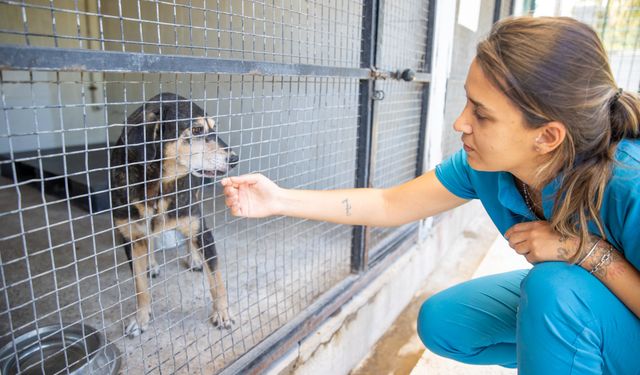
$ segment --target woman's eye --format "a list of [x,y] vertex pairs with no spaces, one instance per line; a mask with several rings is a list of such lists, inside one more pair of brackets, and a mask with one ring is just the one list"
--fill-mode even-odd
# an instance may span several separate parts
[[480,120],[484,120],[487,118],[485,117],[478,113],[478,112],[477,108],[474,108],[473,113],[476,118],[476,119]]

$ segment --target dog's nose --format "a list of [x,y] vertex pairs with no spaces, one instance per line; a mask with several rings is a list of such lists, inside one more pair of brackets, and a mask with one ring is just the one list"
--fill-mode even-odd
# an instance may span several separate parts
[[236,166],[239,160],[238,154],[232,153],[228,156],[228,163],[232,168]]

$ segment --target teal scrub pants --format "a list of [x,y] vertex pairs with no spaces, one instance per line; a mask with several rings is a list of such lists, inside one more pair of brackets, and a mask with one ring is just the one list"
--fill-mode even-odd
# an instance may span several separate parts
[[519,375],[542,374],[640,374],[640,320],[595,277],[580,267],[562,262],[546,262],[535,265],[531,270],[521,270],[470,280],[436,294],[424,302],[420,311],[417,324],[419,336],[428,349],[437,354],[465,363],[483,365],[493,364],[518,369]]

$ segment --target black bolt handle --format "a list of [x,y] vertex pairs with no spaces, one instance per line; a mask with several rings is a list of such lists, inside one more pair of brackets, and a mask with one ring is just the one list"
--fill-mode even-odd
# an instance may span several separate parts
[[411,69],[405,69],[405,70],[401,72],[399,70],[397,75],[398,79],[401,79],[408,82],[412,81],[415,79],[415,75],[416,75],[415,71]]

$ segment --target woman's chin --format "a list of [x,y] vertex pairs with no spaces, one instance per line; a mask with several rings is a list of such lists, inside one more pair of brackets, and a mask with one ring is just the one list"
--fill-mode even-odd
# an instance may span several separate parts
[[485,163],[479,160],[474,156],[476,155],[469,155],[468,153],[467,157],[467,161],[469,165],[473,170],[483,172],[496,172],[501,171],[501,170],[494,167],[493,168]]

